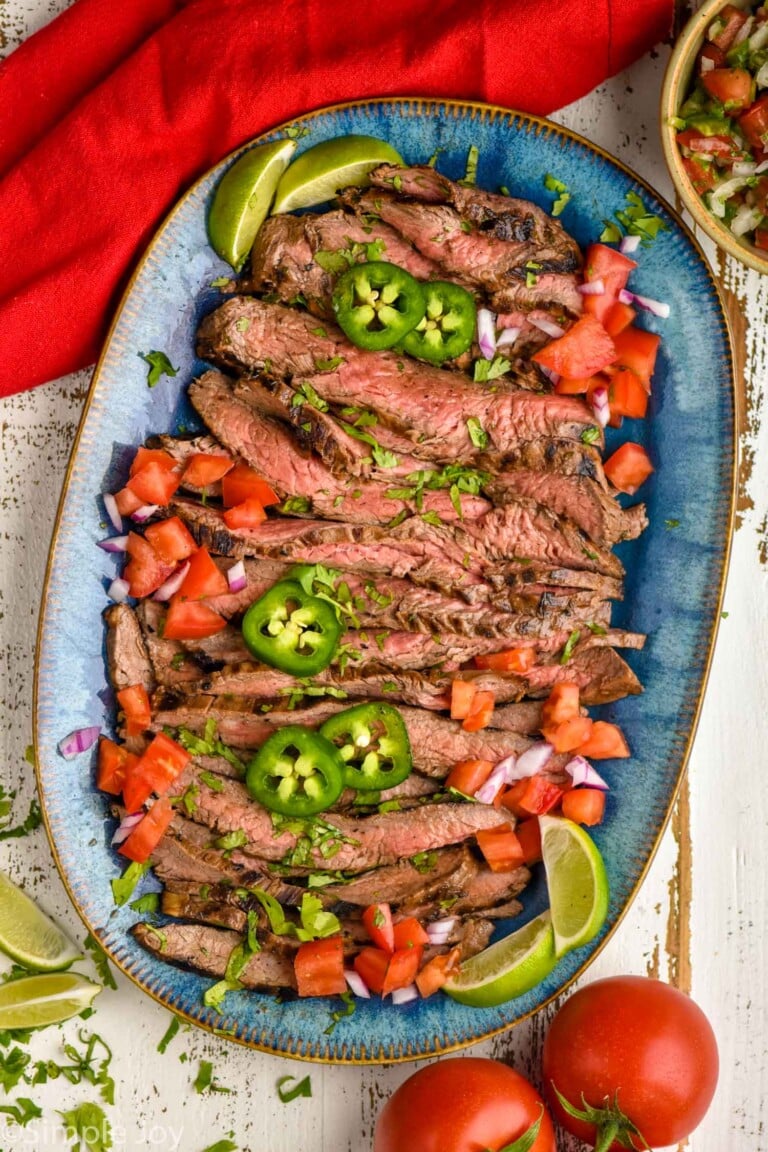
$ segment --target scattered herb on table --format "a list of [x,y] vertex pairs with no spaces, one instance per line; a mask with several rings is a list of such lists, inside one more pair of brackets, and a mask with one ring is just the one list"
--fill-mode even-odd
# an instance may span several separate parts
[[170,377],[175,377],[178,373],[179,369],[173,367],[170,360],[164,352],[154,350],[147,353],[138,353],[139,357],[149,365],[149,370],[147,376],[147,381],[148,387],[153,388],[159,381],[163,375]]
[[[300,1097],[312,1098],[312,1093],[311,1080],[309,1075],[299,1080],[290,1075],[286,1075],[279,1078],[277,1082],[277,1091],[280,1101],[284,1104],[288,1103]],[[292,1087],[287,1086],[293,1082]]]

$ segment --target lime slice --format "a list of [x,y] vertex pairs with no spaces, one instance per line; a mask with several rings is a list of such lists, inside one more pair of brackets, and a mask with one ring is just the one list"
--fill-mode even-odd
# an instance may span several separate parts
[[403,161],[398,152],[387,143],[374,137],[349,135],[322,142],[307,150],[292,163],[278,183],[272,214],[283,213],[323,203],[333,198],[339,189],[353,185],[362,186],[367,184],[370,171],[381,164],[388,163],[402,166]]
[[536,986],[551,972],[556,962],[553,932],[550,913],[546,911],[510,935],[500,940],[461,964],[459,974],[444,985],[443,990],[455,1000],[476,1007],[492,1007],[519,996]]
[[608,911],[609,889],[605,867],[598,848],[582,827],[564,818],[541,816],[539,820],[542,838],[542,852],[546,873],[556,952],[559,957],[593,939],[602,927]]
[[81,956],[80,952],[52,921],[44,914],[28,896],[0,872],[0,949],[23,966],[41,971],[53,971],[65,968]]
[[295,141],[287,139],[256,146],[244,154],[228,169],[217,186],[208,219],[208,232],[210,243],[217,253],[237,270],[241,268],[254,242],[257,233],[268,213],[275,191],[296,147]]
[[102,987],[75,973],[59,973],[32,976],[9,982],[0,987],[0,1030],[38,1028],[64,1021],[88,1008]]

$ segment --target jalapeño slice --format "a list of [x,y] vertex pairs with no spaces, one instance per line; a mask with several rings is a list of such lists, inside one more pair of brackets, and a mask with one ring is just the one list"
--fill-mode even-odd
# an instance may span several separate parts
[[248,766],[246,776],[246,786],[249,793],[266,808],[286,816],[303,817],[315,815],[329,807],[337,800],[344,787],[344,765],[336,748],[321,735],[298,725],[291,725],[277,730],[264,743]]
[[280,581],[248,608],[242,623],[242,633],[245,644],[254,657],[271,666],[297,677],[305,677],[317,674],[329,665],[335,653],[342,630],[334,608],[326,601],[309,594],[295,581]]
[[391,705],[381,702],[359,704],[327,719],[320,729],[320,733],[337,749],[344,764],[344,781],[347,786],[362,791],[384,790],[401,783],[412,771],[411,747],[406,727],[399,711]]
[[424,316],[404,339],[403,346],[406,352],[415,357],[433,363],[439,363],[460,356],[471,346],[476,326],[476,306],[472,295],[462,287],[448,282],[435,281],[423,284],[426,301],[426,308]]
[[403,269],[384,260],[353,265],[339,277],[333,292],[333,309],[340,327],[356,346],[369,350],[380,350],[389,348],[400,342],[424,317],[426,302],[422,285]]

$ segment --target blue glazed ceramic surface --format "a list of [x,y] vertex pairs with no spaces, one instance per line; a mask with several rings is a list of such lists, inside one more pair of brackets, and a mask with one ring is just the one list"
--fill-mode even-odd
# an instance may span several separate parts
[[[115,961],[140,985],[174,1011],[268,1051],[311,1059],[360,1062],[415,1058],[470,1043],[516,1022],[563,989],[600,948],[639,885],[670,810],[692,738],[718,618],[731,523],[734,453],[732,365],[727,327],[713,280],[694,241],[662,202],[633,175],[580,139],[542,121],[480,106],[404,100],[328,109],[307,118],[299,152],[319,141],[347,133],[372,134],[389,140],[409,162],[423,162],[440,148],[439,169],[454,178],[463,175],[469,145],[479,147],[478,185],[495,191],[500,185],[549,209],[553,198],[542,185],[548,171],[567,183],[573,196],[562,221],[582,245],[598,237],[606,218],[635,190],[668,225],[650,249],[640,251],[631,287],[645,295],[670,301],[671,317],[642,323],[664,336],[648,420],[609,434],[609,445],[631,437],[647,446],[657,470],[644,489],[651,526],[641,538],[618,549],[628,571],[626,600],[614,610],[615,623],[649,634],[646,649],[629,657],[646,691],[601,711],[624,728],[634,754],[629,762],[606,762],[605,773],[611,785],[605,823],[593,832],[606,862],[612,892],[608,920],[599,939],[565,958],[541,986],[503,1007],[477,1011],[440,996],[398,1009],[380,1001],[358,1002],[357,1010],[327,1035],[332,1002],[309,1000],[278,1004],[272,996],[242,992],[227,996],[222,1017],[201,1004],[209,979],[179,970],[147,954],[127,931],[140,917],[128,907],[115,908],[109,882],[121,872],[121,860],[108,845],[113,827],[106,800],[93,785],[95,752],[66,763],[56,752],[57,741],[74,729],[92,723],[113,730],[113,710],[105,674],[103,613],[115,563],[95,546],[106,533],[101,494],[124,484],[133,448],[152,433],[198,426],[183,397],[185,386],[202,366],[194,357],[193,336],[200,317],[221,299],[210,282],[229,272],[206,243],[205,216],[214,186],[230,160],[205,177],[178,205],[151,246],[123,303],[97,372],[74,454],[52,549],[38,652],[36,741],[40,791],[56,860],[80,913]],[[140,353],[163,349],[180,372],[149,390]],[[543,908],[546,894],[540,877],[524,896],[524,917],[500,925],[505,932]],[[138,892],[156,886],[149,875]]]

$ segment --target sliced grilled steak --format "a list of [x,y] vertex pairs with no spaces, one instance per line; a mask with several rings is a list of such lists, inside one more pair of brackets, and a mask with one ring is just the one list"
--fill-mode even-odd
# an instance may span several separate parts
[[105,617],[107,624],[107,657],[110,680],[113,688],[118,691],[130,686],[140,685],[149,691],[154,685],[151,665],[138,620],[133,610],[126,604],[116,604],[106,610]]
[[396,907],[407,901],[424,901],[453,875],[462,873],[468,861],[474,861],[466,845],[435,850],[417,867],[412,860],[406,858],[343,882],[326,886],[321,891],[322,898],[326,906],[333,909],[346,905],[364,907],[377,902],[387,902]]
[[[243,938],[234,932],[196,924],[164,924],[162,931],[145,923],[139,923],[130,930],[140,944],[163,960],[190,968],[219,979],[225,975],[227,964],[233,949],[243,942]],[[292,957],[282,951],[263,949],[253,955],[238,977],[244,987],[257,989],[296,988],[296,984]]]
[[[386,523],[402,511],[412,512],[420,511],[415,502],[389,497],[390,483],[338,478],[316,457],[298,446],[294,438],[282,424],[262,414],[234,395],[230,381],[220,373],[208,372],[189,386],[189,397],[194,407],[219,440],[259,471],[281,497],[298,496],[308,500],[315,515],[358,523]],[[432,511],[448,522],[459,518],[447,492],[435,491],[424,494],[424,511]],[[488,502],[479,497],[467,496],[462,501],[463,515],[469,520],[482,516],[489,508]]]
[[[454,373],[409,361],[388,352],[374,353],[355,348],[328,325],[326,337],[316,335],[313,317],[253,298],[233,298],[203,320],[199,330],[199,354],[219,364],[259,371],[269,361],[271,372],[292,375],[299,381],[308,378],[319,395],[328,403],[372,409],[395,427],[415,431],[420,436],[413,453],[452,462],[469,463],[478,455],[466,425],[470,416],[479,419],[495,451],[507,452],[523,442],[549,436],[578,440],[585,428],[594,426],[593,414],[579,398],[504,389],[494,392]],[[202,410],[207,425],[234,451],[239,449],[231,440],[226,440]]]
[[553,472],[542,472],[519,469],[500,473],[492,481],[487,490],[495,504],[515,503],[523,499],[534,501],[558,516],[567,518],[590,537],[592,541],[602,546],[611,545],[623,540],[636,538],[648,526],[644,506],[640,505],[624,510],[615,499],[603,490],[597,482],[586,478],[561,475]]

